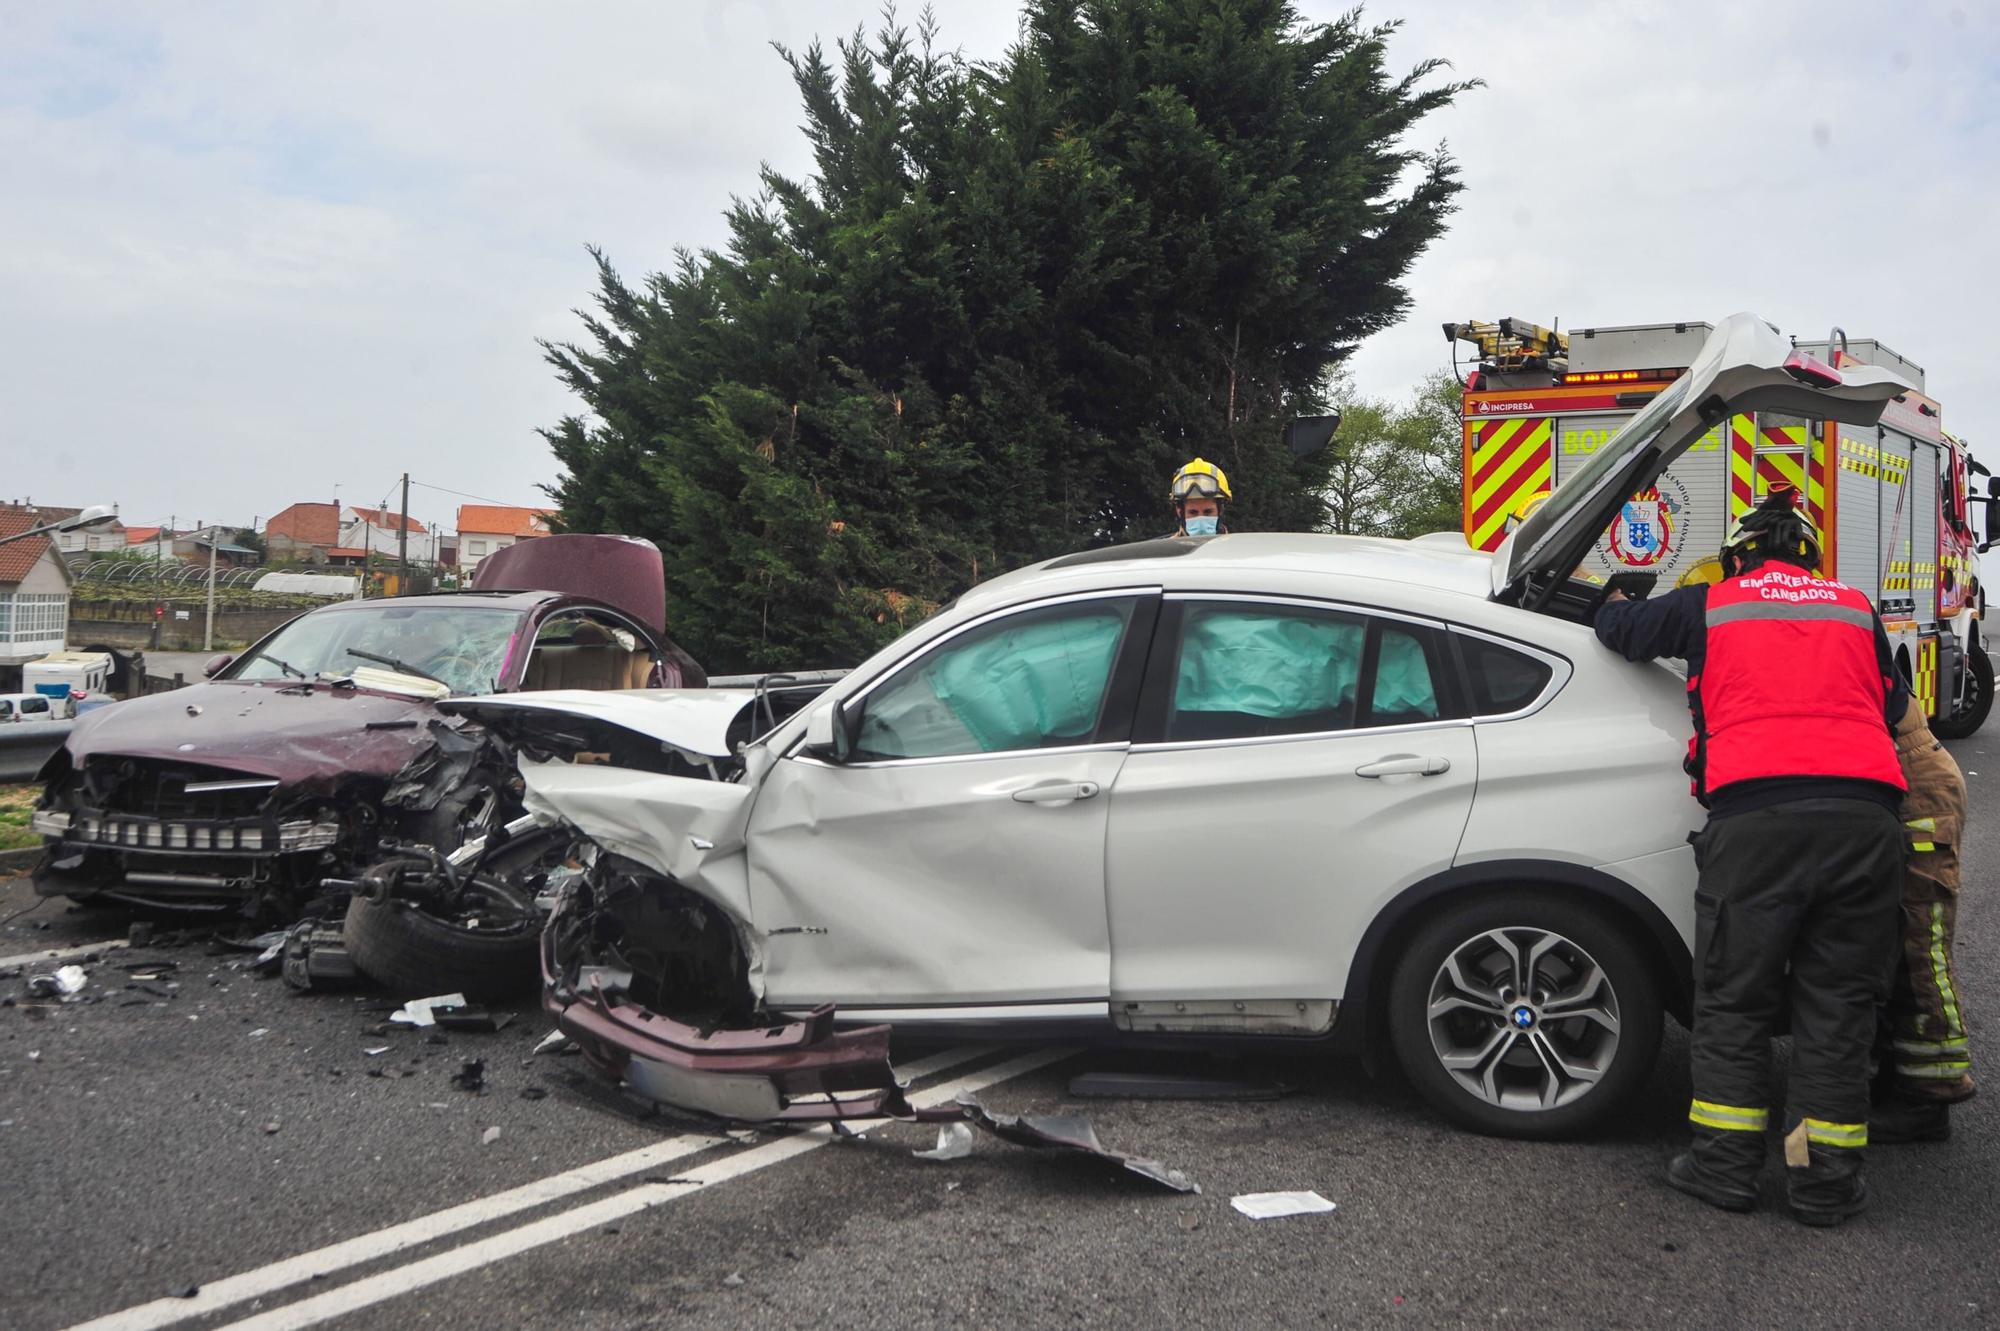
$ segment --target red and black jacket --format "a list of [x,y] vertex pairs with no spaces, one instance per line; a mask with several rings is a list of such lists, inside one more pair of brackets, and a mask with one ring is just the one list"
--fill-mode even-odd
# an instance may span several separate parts
[[1648,601],[1617,603],[1602,608],[1596,626],[1599,639],[1632,660],[1674,655],[1688,662],[1688,695],[1695,726],[1687,764],[1698,798],[1719,815],[1801,798],[1864,798],[1895,810],[1905,789],[1891,734],[1909,699],[1891,656],[1887,636],[1866,597],[1843,584],[1819,579],[1792,565],[1774,561],[1713,586],[1688,587]]

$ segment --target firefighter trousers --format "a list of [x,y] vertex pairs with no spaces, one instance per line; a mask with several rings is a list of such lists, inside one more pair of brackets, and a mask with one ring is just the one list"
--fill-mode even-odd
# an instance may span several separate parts
[[1772,1041],[1787,1008],[1794,1043],[1785,1138],[1793,1201],[1802,1207],[1839,1206],[1855,1188],[1867,1131],[1870,1056],[1878,1007],[1887,998],[1893,964],[1904,839],[1896,816],[1866,800],[1813,798],[1713,819],[1692,840],[1698,862],[1696,980],[1691,1056],[1693,1152],[1700,1169],[1732,1187],[1753,1188],[1762,1169],[1771,1089]]
[[1966,808],[1965,783],[1959,767],[1928,730],[1919,726],[1907,734],[1898,732],[1897,744],[1909,789],[1901,810],[1907,853],[1902,895],[1902,948],[1883,1025],[1888,1043],[1881,1082],[1891,1094],[1903,1099],[1946,1103],[1967,1099],[1973,1094],[1968,1033],[1953,965],[1956,916],[1961,881],[1959,851]]

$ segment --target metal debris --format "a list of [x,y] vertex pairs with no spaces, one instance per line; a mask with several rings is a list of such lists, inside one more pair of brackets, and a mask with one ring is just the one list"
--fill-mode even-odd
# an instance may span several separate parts
[[955,1102],[967,1121],[1003,1139],[1024,1146],[1071,1151],[1095,1157],[1177,1191],[1199,1193],[1199,1188],[1185,1173],[1151,1160],[1112,1150],[1101,1144],[1089,1119],[1075,1115],[997,1115],[986,1109],[971,1092],[961,1092]]
[[340,925],[309,917],[300,921],[287,932],[281,951],[281,970],[286,983],[297,990],[312,992],[349,987],[358,980],[359,974],[345,946],[344,931]]
[[1250,1218],[1259,1220],[1299,1215],[1331,1213],[1337,1209],[1335,1204],[1313,1190],[1246,1194],[1233,1197],[1231,1203],[1233,1209]]
[[474,1093],[484,1093],[486,1062],[482,1057],[463,1060],[459,1070],[452,1077],[453,1084],[462,1090]]

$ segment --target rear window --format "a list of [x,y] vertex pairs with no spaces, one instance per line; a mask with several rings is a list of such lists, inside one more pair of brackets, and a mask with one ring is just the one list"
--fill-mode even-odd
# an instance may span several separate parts
[[1533,702],[1546,687],[1553,673],[1549,665],[1535,657],[1480,639],[1456,635],[1471,683],[1475,714],[1482,716],[1503,715],[1519,711]]

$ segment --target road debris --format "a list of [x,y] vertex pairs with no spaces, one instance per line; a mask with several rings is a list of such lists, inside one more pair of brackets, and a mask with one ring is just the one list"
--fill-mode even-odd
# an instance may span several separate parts
[[531,1052],[531,1056],[546,1053],[571,1054],[580,1053],[579,1046],[558,1028],[552,1031],[535,1045]]
[[390,1051],[392,1046],[383,1045],[385,1046],[365,1047],[362,1052],[368,1057],[376,1057]]
[[1108,1149],[1099,1140],[1089,1119],[1076,1115],[997,1115],[986,1109],[971,1092],[961,1092],[955,1103],[969,1123],[1015,1144],[1084,1154],[1109,1163],[1177,1191],[1199,1193],[1200,1189],[1185,1173],[1155,1161]]
[[262,1131],[267,1135],[272,1135],[277,1133],[280,1129],[281,1125],[280,1121],[273,1119],[262,1124]]
[[738,1270],[727,1275],[722,1280],[723,1285],[729,1287],[740,1287],[746,1283],[745,1278]]
[[938,1129],[937,1145],[934,1149],[913,1151],[914,1158],[940,1162],[954,1161],[967,1157],[972,1153],[973,1135],[971,1127],[963,1122],[941,1124]]
[[351,987],[359,978],[359,973],[346,948],[343,929],[338,925],[314,917],[300,921],[287,932],[282,948],[281,972],[287,984],[301,991],[312,992]]
[[486,1062],[482,1057],[463,1060],[459,1069],[451,1078],[453,1084],[462,1090],[476,1094],[484,1093]]
[[1313,1190],[1244,1194],[1233,1197],[1231,1201],[1232,1209],[1252,1219],[1260,1220],[1301,1215],[1331,1213],[1337,1209],[1336,1205]]
[[498,1125],[486,1128],[481,1137],[482,1145],[490,1146],[498,1141],[503,1133]]
[[462,992],[425,998],[407,1000],[402,1007],[391,1013],[387,1019],[387,1024],[419,1028],[428,1028],[436,1025],[436,1011],[443,1009],[462,1009],[468,1005]]

